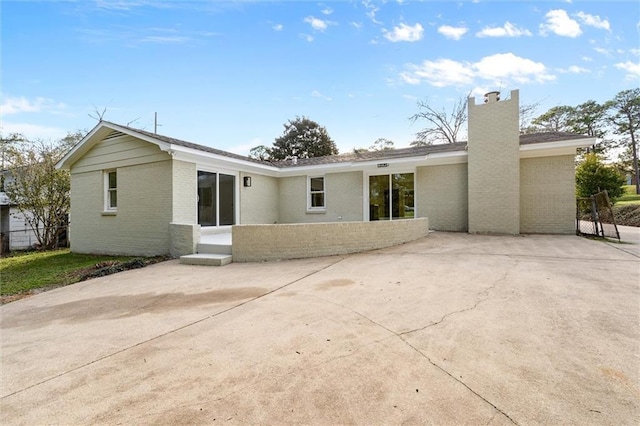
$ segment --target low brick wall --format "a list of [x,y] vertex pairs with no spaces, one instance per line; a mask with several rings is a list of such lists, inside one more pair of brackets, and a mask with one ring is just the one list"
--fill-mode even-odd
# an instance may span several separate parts
[[245,262],[271,260],[315,257],[359,252],[391,246],[415,240],[428,235],[428,218],[418,218],[411,220],[361,222],[340,222],[301,224],[247,225],[236,225],[232,227],[233,255],[233,262]]
[[196,253],[196,247],[200,239],[201,227],[197,224],[190,224],[170,223],[170,236],[171,240],[170,249],[170,254],[173,258],[191,254]]

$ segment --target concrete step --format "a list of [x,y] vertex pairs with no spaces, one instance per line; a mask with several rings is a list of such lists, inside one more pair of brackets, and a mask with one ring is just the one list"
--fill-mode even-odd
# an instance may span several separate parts
[[186,255],[180,257],[180,264],[196,265],[213,266],[223,266],[228,264],[232,262],[232,256],[227,254],[219,254],[200,253],[196,254]]
[[198,243],[197,246],[197,253],[204,254],[221,254],[232,255],[232,244],[222,244],[202,243]]

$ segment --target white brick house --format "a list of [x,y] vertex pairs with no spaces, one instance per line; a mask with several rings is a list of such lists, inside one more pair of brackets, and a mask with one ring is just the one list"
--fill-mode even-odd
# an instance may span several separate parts
[[[319,246],[359,246],[364,249],[380,246],[379,240],[395,242],[426,234],[427,229],[489,233],[573,233],[575,228],[574,159],[577,148],[593,145],[594,138],[565,133],[519,134],[518,91],[512,91],[509,100],[500,101],[496,92],[489,93],[481,105],[469,100],[469,142],[330,156],[270,163],[104,121],[100,123],[59,162],[58,166],[71,170],[71,251],[147,255],[193,253],[202,230],[234,230],[233,260],[267,259],[267,251],[282,250],[274,241],[306,241],[300,235],[311,235],[310,224],[326,223],[320,234],[311,238],[315,243],[294,249],[311,254],[332,254]],[[385,222],[390,226],[367,227],[359,232],[352,233],[361,223]],[[236,249],[236,240],[247,250]],[[297,257],[278,253],[283,257]]]

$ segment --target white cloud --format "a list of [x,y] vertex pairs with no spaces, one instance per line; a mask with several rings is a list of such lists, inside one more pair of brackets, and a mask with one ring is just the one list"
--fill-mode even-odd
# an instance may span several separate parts
[[482,58],[481,60],[473,65],[478,77],[488,80],[492,80],[498,82],[503,79],[508,80],[512,80],[518,83],[543,82],[556,79],[552,75],[548,74],[546,68],[542,63],[519,57],[510,52],[503,54],[496,54]]
[[640,63],[636,63],[629,61],[621,63],[616,63],[614,66],[617,68],[627,72],[626,79],[631,80],[635,80],[640,79]]
[[363,3],[364,6],[367,10],[366,14],[373,23],[378,24],[382,24],[382,22],[378,21],[376,17],[376,13],[379,11],[379,7],[378,7],[373,4],[368,0],[364,0]]
[[454,85],[468,85],[473,81],[474,73],[470,66],[466,64],[448,59],[439,59],[435,61],[425,60],[419,65],[410,64],[407,72],[401,73],[401,78],[407,83],[415,85],[425,81],[436,87],[442,87]]
[[257,137],[252,139],[248,142],[243,144],[237,145],[231,147],[226,149],[229,153],[230,152],[241,155],[245,155],[245,156],[249,155],[251,149],[255,147],[260,145],[264,145],[262,138]]
[[280,31],[283,30],[283,25],[281,24],[277,24],[273,26],[272,29],[276,31]]
[[314,37],[312,35],[304,34],[300,34],[300,37],[307,41],[308,42],[312,42],[314,41]]
[[541,83],[556,79],[548,71],[544,64],[516,56],[512,53],[489,55],[474,63],[468,62],[460,62],[448,59],[439,59],[435,61],[425,60],[420,65],[411,64],[407,65],[407,71],[400,73],[400,79],[409,84],[418,84],[425,82],[435,87],[458,86],[471,85],[476,79],[487,80],[496,85],[512,82],[523,84],[532,82]]
[[610,29],[610,25],[607,19],[602,19],[597,15],[592,15],[579,11],[576,15],[582,22],[584,24],[595,28],[602,29],[609,31]]
[[184,43],[190,41],[190,37],[180,36],[146,36],[139,40],[140,42],[147,43],[173,44],[179,44]]
[[530,31],[526,29],[519,28],[514,25],[508,21],[501,27],[486,27],[476,34],[477,37],[511,37],[530,36],[532,35]]
[[333,13],[333,9],[329,8],[329,7],[326,8],[321,11],[322,14],[327,15],[331,15]]
[[447,38],[455,40],[459,40],[462,36],[468,32],[468,29],[464,27],[455,27],[444,25],[438,28],[437,32],[443,35]]
[[589,73],[590,71],[588,69],[574,65],[573,65],[566,69],[558,69],[559,72],[564,73],[570,73],[574,74],[585,73]]
[[33,112],[41,112],[46,111],[54,113],[64,110],[66,107],[64,103],[57,103],[52,99],[42,97],[38,97],[33,100],[30,100],[25,97],[4,97],[3,103],[0,106],[0,115],[6,115]]
[[314,90],[311,92],[311,96],[314,97],[323,99],[327,101],[331,101],[332,99],[331,97],[323,95],[323,94],[316,90]]
[[610,56],[612,52],[607,49],[598,47],[595,47],[594,50],[595,51],[598,53],[608,56]]
[[640,49],[638,48],[632,48],[628,50],[630,51],[629,52],[634,55],[639,56],[640,56]]
[[392,31],[389,31],[385,29],[383,31],[385,38],[392,42],[397,42],[402,41],[413,42],[418,41],[422,39],[424,30],[421,24],[417,23],[412,26],[403,23],[398,26],[394,27]]
[[363,25],[361,22],[357,22],[353,21],[352,23],[351,21],[351,25],[357,29],[361,29]]
[[328,22],[314,17],[313,16],[309,16],[304,19],[304,22],[309,23],[314,30],[319,31],[323,31],[327,29],[328,27]]
[[581,59],[586,62],[592,62],[593,60],[594,59],[588,56],[582,56]]
[[35,139],[54,140],[62,138],[67,135],[67,131],[61,128],[45,126],[28,123],[13,123],[4,121],[2,124],[2,132],[6,134],[18,133],[23,135],[30,139]]
[[546,19],[546,22],[540,25],[540,30],[543,35],[546,35],[549,31],[557,35],[574,38],[581,35],[582,31],[578,22],[569,17],[566,11],[561,9],[554,9],[556,10],[551,10],[545,15]]

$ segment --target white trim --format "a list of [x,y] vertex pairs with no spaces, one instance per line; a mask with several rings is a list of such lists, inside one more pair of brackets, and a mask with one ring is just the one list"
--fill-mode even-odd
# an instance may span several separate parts
[[[327,193],[326,180],[325,175],[308,175],[306,180],[307,182],[306,198],[307,200],[306,209],[307,213],[326,213],[327,207]],[[312,207],[311,186],[311,179],[316,179],[318,178],[322,178],[323,186],[323,207]]]
[[[198,213],[198,206],[199,202],[198,197],[198,172],[202,172],[216,174],[216,198],[215,202],[216,208],[216,226],[206,225],[207,226],[200,225],[203,229],[212,228],[221,229],[225,227],[229,228],[234,225],[239,224],[240,216],[240,190],[241,190],[239,182],[240,181],[239,172],[220,169],[215,169],[208,167],[201,167],[200,165],[196,165],[196,202],[195,206],[196,216],[196,224],[199,220]],[[234,178],[234,221],[233,225],[220,225],[220,176],[221,174],[235,177]]]
[[[112,215],[116,213],[118,209],[117,204],[118,194],[117,196],[118,188],[118,176],[117,169],[107,169],[103,171],[103,183],[104,187],[103,194],[103,213],[111,214]],[[109,177],[111,173],[114,173],[116,177],[116,184],[115,188],[110,188],[109,183]],[[111,206],[111,199],[110,195],[113,190],[116,194],[116,206]]]
[[[411,173],[414,177],[414,189],[413,187],[414,195],[414,219],[418,217],[417,202],[418,192],[416,188],[417,182],[417,168],[411,169],[396,167],[389,168],[384,168],[373,170],[363,170],[363,220],[368,222],[372,220],[370,219],[369,180],[369,176],[375,176],[388,175],[390,180],[392,174],[406,174]],[[394,220],[392,216],[391,205],[390,206],[390,216],[389,220]],[[411,220],[409,219],[403,218],[401,219],[394,219],[397,220]]]
[[533,158],[553,156],[564,155],[576,155],[576,148],[585,148],[594,145],[597,140],[594,138],[583,138],[574,140],[539,143],[522,145],[520,147],[520,158]]

